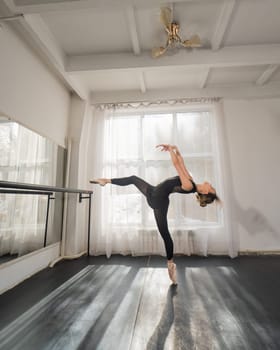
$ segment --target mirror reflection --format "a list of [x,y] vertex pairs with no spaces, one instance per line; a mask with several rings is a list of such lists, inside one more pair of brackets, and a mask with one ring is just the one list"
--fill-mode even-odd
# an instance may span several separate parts
[[[64,172],[66,155],[66,151],[62,147],[57,145],[52,141],[5,117],[0,116],[0,181],[6,181],[63,187]],[[0,193],[0,263],[3,263],[43,247],[44,243],[48,195],[13,194]],[[53,193],[54,199],[50,200],[48,223],[47,245],[60,241],[61,233],[63,201],[63,193]]]

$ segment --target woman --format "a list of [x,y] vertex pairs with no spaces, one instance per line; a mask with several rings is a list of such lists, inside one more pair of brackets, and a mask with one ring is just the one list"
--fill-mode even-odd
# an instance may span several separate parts
[[184,161],[177,147],[169,144],[161,144],[155,147],[158,147],[163,151],[169,152],[171,157],[172,162],[178,174],[179,175],[168,179],[155,186],[149,184],[137,176],[133,176],[122,178],[115,178],[109,179],[103,178],[95,180],[91,180],[90,182],[104,186],[109,183],[120,186],[135,185],[139,191],[143,193],[146,198],[149,205],[153,210],[158,229],[164,241],[166,252],[169,277],[174,284],[177,284],[176,273],[176,265],[173,261],[173,242],[168,228],[167,215],[169,204],[169,195],[172,193],[197,193],[196,195],[201,207],[204,207],[216,200],[219,200],[215,190],[210,183],[206,182],[200,184],[196,184],[185,166]]

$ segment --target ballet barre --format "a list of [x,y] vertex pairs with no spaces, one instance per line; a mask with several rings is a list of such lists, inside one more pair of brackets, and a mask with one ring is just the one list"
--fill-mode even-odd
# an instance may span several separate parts
[[[58,192],[63,193],[63,197],[65,193],[79,194],[79,203],[81,203],[84,199],[88,199],[88,226],[87,253],[89,256],[90,242],[90,237],[91,215],[91,202],[93,191],[87,190],[68,188],[51,186],[47,185],[39,185],[27,183],[23,183],[6,181],[0,181],[0,193],[7,194],[15,194],[38,195],[45,195],[48,197],[45,230],[44,243],[44,247],[46,246],[47,238],[48,221],[49,213],[50,200],[55,199],[55,197],[53,197],[53,193]],[[63,226],[67,223],[62,221]]]

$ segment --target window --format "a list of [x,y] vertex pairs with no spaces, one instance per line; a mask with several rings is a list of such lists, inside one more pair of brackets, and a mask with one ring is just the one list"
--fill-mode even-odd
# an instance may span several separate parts
[[[153,185],[158,183],[169,177],[177,175],[176,171],[171,162],[169,155],[155,148],[156,144],[164,143],[177,144],[185,161],[186,166],[193,176],[196,183],[200,183],[206,180],[210,182],[218,189],[216,173],[218,158],[215,136],[215,127],[211,110],[192,110],[186,109],[180,111],[161,113],[116,114],[107,120],[105,128],[105,167],[104,172],[105,176],[118,177],[137,175]],[[145,198],[137,189],[132,186],[125,187],[111,186],[112,204],[113,202],[111,222],[114,225],[139,226],[150,226],[154,225],[153,211],[148,208]],[[170,194],[170,206],[168,215],[169,225],[177,228],[216,225],[221,221],[215,204],[202,209],[197,203],[194,195]]]

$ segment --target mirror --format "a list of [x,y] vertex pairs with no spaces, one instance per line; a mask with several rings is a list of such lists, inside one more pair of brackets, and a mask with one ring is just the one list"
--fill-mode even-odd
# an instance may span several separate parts
[[[0,193],[0,264],[1,264],[33,251],[54,243],[60,241],[62,228],[63,202],[63,193],[55,193],[51,196],[44,194],[26,194]],[[66,150],[52,141],[17,123],[6,117],[0,115],[0,181],[6,181],[63,187],[66,158]],[[48,202],[49,200],[49,207],[47,236],[45,242],[45,231],[47,215]]]

